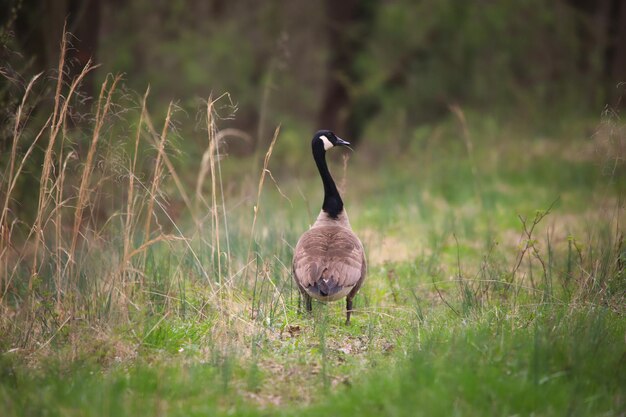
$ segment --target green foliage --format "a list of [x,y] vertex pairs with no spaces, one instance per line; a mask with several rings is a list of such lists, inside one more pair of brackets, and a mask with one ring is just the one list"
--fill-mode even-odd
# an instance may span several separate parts
[[[497,306],[476,318],[464,322],[431,313],[410,330],[416,334],[407,357],[398,357],[397,365],[387,366],[359,375],[355,383],[317,396],[319,400],[311,407],[305,408],[295,405],[282,409],[274,409],[271,413],[307,415],[406,415],[443,416],[447,415],[524,414],[561,415],[565,410],[572,415],[614,415],[624,408],[623,339],[626,321],[604,308],[566,310],[554,305],[546,304],[538,307],[529,306],[517,314]],[[267,377],[261,380],[256,363],[246,369],[239,367],[232,356],[219,354],[208,362],[166,362],[155,366],[139,363],[132,366],[117,366],[104,372],[96,366],[82,363],[62,370],[49,366],[41,370],[26,370],[7,355],[2,356],[0,393],[7,415],[61,415],[69,410],[85,415],[151,415],[166,409],[169,415],[209,414],[265,415],[263,411],[254,409],[240,397],[228,391],[231,378],[247,378],[251,391],[271,389],[273,382]],[[309,352],[322,361],[320,376],[323,388],[329,389],[330,373],[337,375],[337,370],[326,369],[335,354],[327,345],[328,339],[341,337],[341,325],[326,323],[327,318],[321,317],[316,325],[319,343],[315,348],[300,346],[295,352]]]
[[[390,1],[369,4],[374,13],[373,22],[367,26],[365,47],[359,50],[349,74],[326,74],[326,59],[333,54],[334,45],[325,43],[328,33],[326,11],[321,4],[292,5],[288,2],[274,1],[248,5],[243,2],[231,2],[214,7],[198,4],[158,3],[139,1],[114,11],[105,7],[105,21],[110,33],[102,40],[101,55],[108,71],[142,74],[131,81],[131,86],[141,91],[149,83],[162,108],[173,97],[188,97],[180,106],[192,114],[195,110],[195,98],[230,92],[237,108],[237,124],[263,141],[271,134],[270,127],[279,123],[292,123],[314,129],[311,123],[317,116],[328,76],[339,76],[347,87],[354,112],[365,112],[359,122],[375,132],[409,128],[440,119],[447,114],[449,105],[456,104],[489,110],[495,117],[515,117],[540,123],[557,119],[564,113],[584,114],[605,105],[605,45],[598,31],[583,35],[591,20],[566,2],[524,1],[459,2],[452,0]],[[358,33],[363,23],[357,16],[343,28],[348,33]],[[365,135],[369,141],[381,135]]]
[[430,330],[423,331],[420,346],[415,348],[409,359],[390,372],[386,370],[377,373],[355,388],[339,394],[327,402],[304,411],[303,415],[318,415],[322,414],[375,416],[380,415],[417,416],[538,414],[545,415],[559,415],[566,411],[572,415],[597,415],[618,413],[624,407],[623,388],[625,380],[622,372],[623,336],[626,329],[624,320],[601,308],[588,312],[575,310],[567,313],[551,308],[539,310],[539,316],[526,325],[521,325],[527,318],[519,317],[512,319],[496,309],[483,315],[480,320],[464,326],[448,321],[429,324]]
[[[412,126],[435,119],[448,112],[447,106],[457,103],[503,113],[512,110],[537,120],[560,114],[566,109],[575,110],[583,97],[596,97],[598,85],[589,84],[589,73],[579,70],[580,62],[588,60],[592,63],[588,71],[599,76],[602,70],[597,57],[603,53],[600,47],[591,50],[592,56],[581,56],[583,49],[576,35],[577,14],[562,2],[545,2],[540,0],[519,2],[495,1],[487,5],[475,2],[437,1],[397,1],[381,6],[368,52],[360,57],[358,66],[365,79],[363,86],[355,86],[355,95],[374,96],[373,100],[382,103],[381,123],[376,124],[376,129],[384,129],[389,120],[397,120],[400,115]],[[601,106],[602,102],[586,102],[594,107]]]

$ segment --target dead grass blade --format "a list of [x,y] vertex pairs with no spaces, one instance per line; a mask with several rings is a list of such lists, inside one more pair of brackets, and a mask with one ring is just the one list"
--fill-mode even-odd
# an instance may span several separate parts
[[[148,87],[143,97],[140,115],[137,127],[137,132],[135,137],[134,152],[132,162],[129,171],[129,180],[127,197],[126,214],[124,232],[123,259],[130,259],[129,255],[130,249],[130,242],[133,231],[133,223],[135,207],[134,193],[135,185],[135,176],[137,164],[139,145],[144,118],[144,114],[146,114],[146,108],[147,98],[151,89]],[[126,267],[126,261],[122,267]]]
[[81,224],[83,211],[87,204],[90,179],[93,171],[94,161],[98,143],[103,125],[110,108],[113,94],[122,75],[118,75],[113,78],[112,83],[106,94],[106,101],[103,103],[109,76],[102,85],[99,98],[94,129],[85,165],[83,170],[79,188],[74,218],[74,222],[72,232],[72,238],[69,252],[70,256],[69,262],[74,262],[75,251]]
[[144,241],[150,241],[150,231],[155,199],[159,188],[161,175],[161,162],[163,158],[164,150],[171,117],[173,102],[169,103],[167,112],[163,128],[157,148],[157,157],[153,173],[153,179],[151,184],[150,193],[148,197],[148,206],[146,214],[146,219],[144,229]]
[[72,82],[65,98],[62,94],[63,76],[63,70],[65,63],[65,55],[67,48],[67,37],[70,35],[64,30],[61,42],[61,52],[59,62],[57,84],[54,102],[55,102],[54,109],[50,124],[50,134],[49,141],[44,154],[44,159],[40,181],[39,197],[36,217],[32,227],[32,231],[35,235],[35,239],[32,260],[31,275],[28,286],[30,291],[32,288],[33,280],[38,272],[38,252],[40,243],[43,244],[43,231],[41,225],[47,209],[49,198],[48,182],[50,178],[53,158],[53,153],[55,142],[61,127],[64,123],[71,100],[74,93],[86,75],[97,67],[89,60],[81,72]]
[[[269,162],[276,142],[280,131],[280,125],[275,130],[274,135],[264,159],[263,169],[262,169],[258,186],[256,203],[253,208],[254,212],[253,219],[251,227],[249,243],[247,251],[246,259],[246,263],[250,262],[250,257],[255,230],[258,214],[260,207],[260,200],[263,187],[265,179],[265,176],[268,171]],[[243,275],[244,279],[247,279],[247,267]]]

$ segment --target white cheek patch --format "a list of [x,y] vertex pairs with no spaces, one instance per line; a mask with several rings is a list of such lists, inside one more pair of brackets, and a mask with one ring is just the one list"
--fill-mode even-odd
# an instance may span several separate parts
[[323,141],[324,145],[324,149],[327,150],[333,147],[334,146],[330,141],[325,135],[323,135],[319,138]]

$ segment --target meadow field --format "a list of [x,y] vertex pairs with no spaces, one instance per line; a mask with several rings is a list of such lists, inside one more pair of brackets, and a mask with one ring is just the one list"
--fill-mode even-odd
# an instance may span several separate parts
[[[37,78],[27,87],[13,120],[11,149],[1,155],[0,318],[0,402],[3,416],[280,415],[441,415],[623,416],[626,409],[626,247],[624,243],[626,172],[626,128],[618,112],[606,109],[593,117],[570,117],[535,125],[520,115],[510,120],[454,106],[442,121],[395,135],[371,125],[360,147],[330,154],[330,166],[342,191],[353,228],[365,244],[369,265],[368,277],[356,300],[352,325],[344,325],[344,303],[314,304],[312,316],[302,313],[291,273],[292,248],[319,212],[323,190],[309,151],[312,132],[279,126],[251,156],[229,155],[230,144],[246,137],[236,129],[220,129],[220,112],[229,97],[207,97],[195,119],[171,106],[163,113],[150,111],[150,95],[122,89],[124,80],[109,75],[85,120],[75,127],[67,121],[75,85],[71,80],[58,81],[49,114],[30,115]],[[190,141],[184,133],[188,127],[199,133]]]

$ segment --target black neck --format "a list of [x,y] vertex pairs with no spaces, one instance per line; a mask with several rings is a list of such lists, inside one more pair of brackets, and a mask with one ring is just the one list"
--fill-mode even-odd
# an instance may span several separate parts
[[331,217],[336,219],[343,210],[343,202],[328,168],[325,157],[325,151],[322,146],[313,146],[313,155],[324,186],[324,199],[322,209]]

